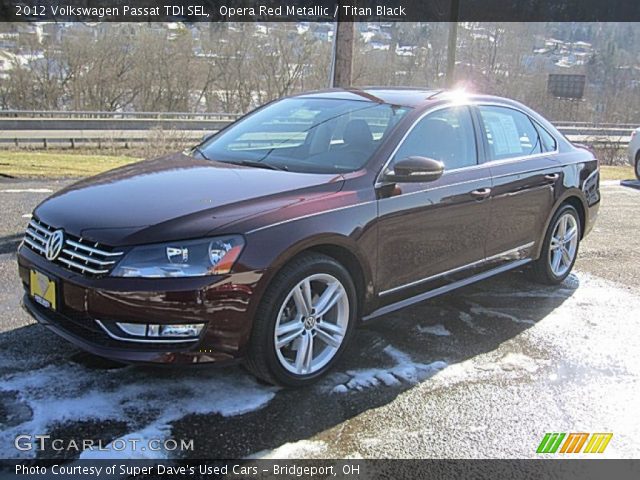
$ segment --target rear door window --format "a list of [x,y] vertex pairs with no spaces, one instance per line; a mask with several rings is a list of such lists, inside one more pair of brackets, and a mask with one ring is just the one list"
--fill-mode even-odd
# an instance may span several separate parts
[[526,114],[510,108],[493,106],[481,106],[478,107],[484,127],[484,132],[489,148],[489,160],[499,160],[519,157],[538,154],[543,152],[543,144],[541,137],[532,121]]

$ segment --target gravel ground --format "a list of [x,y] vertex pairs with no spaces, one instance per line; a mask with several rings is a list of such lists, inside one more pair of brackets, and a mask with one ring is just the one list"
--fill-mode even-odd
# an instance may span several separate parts
[[[138,439],[144,443],[136,451],[84,452],[83,457],[108,456],[222,458],[245,457],[324,457],[477,458],[536,457],[535,449],[546,432],[614,432],[604,456],[611,458],[639,458],[640,419],[633,412],[640,394],[640,327],[635,316],[640,309],[640,191],[608,181],[602,185],[603,200],[596,228],[582,245],[575,272],[561,287],[542,287],[528,282],[520,272],[513,272],[387,316],[360,329],[351,348],[335,372],[312,389],[287,391],[259,384],[240,368],[156,369],[117,365],[86,355],[38,325],[19,308],[20,291],[14,253],[33,206],[66,182],[2,181],[0,191],[0,457],[78,457],[76,450],[17,451],[12,444],[17,433],[48,434],[66,441],[87,438],[109,443],[116,439]],[[193,439],[193,449],[184,452],[142,449],[149,438]]]

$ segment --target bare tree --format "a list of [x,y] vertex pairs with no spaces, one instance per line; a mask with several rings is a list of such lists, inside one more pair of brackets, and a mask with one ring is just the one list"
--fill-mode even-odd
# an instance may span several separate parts
[[70,73],[55,45],[49,43],[41,45],[34,39],[30,39],[20,46],[23,55],[14,58],[10,75],[7,96],[10,98],[14,108],[21,109],[32,109],[55,110],[63,107],[66,93],[66,87],[70,78]]
[[61,45],[61,56],[70,73],[69,88],[74,109],[79,109],[114,111],[127,109],[132,103],[138,93],[136,89],[132,88],[133,74],[135,65],[131,39],[116,28],[100,35],[96,39],[88,32],[66,39]]

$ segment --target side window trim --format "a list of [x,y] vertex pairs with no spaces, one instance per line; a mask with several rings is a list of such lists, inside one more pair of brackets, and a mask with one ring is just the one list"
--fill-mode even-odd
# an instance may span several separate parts
[[544,148],[544,144],[542,138],[541,132],[545,132],[552,140],[554,144],[552,149],[541,153],[551,153],[558,150],[558,142],[556,138],[545,128],[538,122],[534,118],[529,117],[529,118],[540,136],[540,140]]
[[[557,154],[559,153],[559,144],[558,139],[545,128],[543,126],[539,126],[553,138],[555,145],[555,149],[551,151],[516,157],[505,159],[491,159],[489,153],[489,146],[486,136],[482,133],[485,127],[478,108],[485,106],[490,106],[506,108],[516,111],[526,116],[536,128],[539,123],[526,112],[512,105],[496,102],[483,102],[477,103],[473,102],[465,105],[470,111],[476,135],[476,140],[477,164],[447,171],[456,171],[475,168],[485,165],[518,161],[538,157],[542,157]],[[375,187],[382,185],[382,177],[384,172],[391,163],[396,153],[419,122],[430,114],[443,109],[454,107],[456,105],[448,103],[424,111],[413,123],[407,130],[378,172],[376,176]]]
[[488,146],[486,141],[486,137],[483,133],[484,126],[477,104],[469,105],[469,107],[472,118],[474,129],[477,153],[478,165],[482,165],[488,163],[490,160]]

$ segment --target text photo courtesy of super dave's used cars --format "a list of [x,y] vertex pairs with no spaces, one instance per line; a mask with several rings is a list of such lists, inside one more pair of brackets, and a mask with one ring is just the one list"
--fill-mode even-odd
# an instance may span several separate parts
[[[592,114],[583,104],[550,96],[529,105],[527,92],[500,95],[505,77],[483,93],[478,80],[455,63],[457,84],[389,81],[378,87],[308,88],[299,80],[281,94],[262,97],[264,86],[252,92],[247,103],[214,116],[203,101],[181,110],[142,108],[143,93],[136,90],[126,109],[113,113],[69,108],[0,110],[11,142],[0,141],[0,283],[0,459],[56,459],[88,465],[103,459],[189,460],[206,459],[517,458],[637,458],[640,424],[630,411],[639,397],[638,266],[640,183],[634,179],[635,124],[553,121],[559,116]],[[28,41],[51,42],[58,62],[78,34],[77,55],[108,33],[124,32],[120,46],[133,45],[151,55],[166,36],[165,53],[175,51],[217,65],[223,56],[204,55],[194,44],[198,27],[106,24],[71,24],[53,36],[46,31]],[[304,39],[316,50],[300,77],[311,83],[317,52],[333,53],[309,33],[318,26],[247,23],[205,31],[226,40],[208,48],[249,50],[273,37],[288,48]],[[387,27],[380,24],[360,36],[353,53],[374,60]],[[422,61],[409,48],[382,49],[385,62],[399,61],[395,68]],[[403,23],[403,35],[418,31],[441,40],[449,31]],[[177,141],[151,125],[166,118],[185,135]],[[62,97],[86,102],[91,83],[77,84]],[[23,25],[0,37],[7,45],[31,29]],[[616,115],[640,119],[640,111],[620,103]],[[17,66],[6,73],[19,106]],[[462,39],[481,34],[478,26],[460,25]],[[484,25],[506,36],[511,24]],[[24,60],[35,76],[39,61]],[[227,98],[218,85],[208,94]],[[606,147],[619,132],[614,154]],[[136,76],[154,63],[142,61]],[[85,134],[67,145],[67,136]]]

